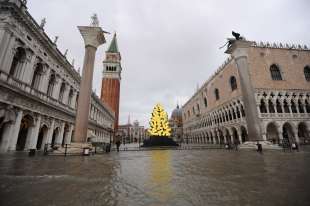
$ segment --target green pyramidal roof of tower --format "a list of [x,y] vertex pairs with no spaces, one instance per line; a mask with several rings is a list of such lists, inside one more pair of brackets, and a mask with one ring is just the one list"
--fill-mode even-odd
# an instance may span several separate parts
[[116,33],[115,33],[112,40],[110,45],[107,51],[107,52],[114,53],[119,53],[117,41],[116,37]]

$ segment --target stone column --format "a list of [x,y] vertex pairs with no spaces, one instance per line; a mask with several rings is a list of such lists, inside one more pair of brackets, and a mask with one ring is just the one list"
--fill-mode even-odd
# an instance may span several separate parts
[[47,65],[44,65],[44,73],[42,75],[40,83],[39,90],[44,93],[47,93],[47,90],[49,82],[50,75],[51,69],[48,68]]
[[12,127],[15,125],[12,123],[5,123],[3,127],[2,137],[2,141],[0,143],[0,153],[5,152],[7,152],[8,149],[11,136],[11,132],[13,131]]
[[44,140],[45,145],[46,143],[50,144],[51,143],[54,130],[55,123],[55,119],[52,119],[52,121],[47,133],[47,137],[45,142]]
[[40,114],[37,118],[35,126],[32,128],[30,136],[27,136],[27,142],[29,137],[29,144],[28,149],[36,149],[36,146],[38,138],[41,122],[41,116]]
[[62,81],[59,75],[57,75],[55,76],[56,80],[55,85],[54,85],[52,97],[57,100],[59,99],[59,95],[62,82]]
[[72,124],[70,124],[69,128],[69,132],[68,130],[65,141],[65,144],[70,144],[71,142],[71,140],[73,129],[74,128]]
[[61,128],[59,133],[57,137],[56,138],[56,139],[55,143],[58,144],[62,144],[63,137],[64,133],[65,122],[64,121],[61,125]]
[[21,122],[23,115],[23,111],[21,110],[19,111],[18,111],[16,120],[14,124],[12,125],[10,135],[11,133],[11,141],[10,141],[8,150],[15,150],[16,148],[17,141],[19,133]]
[[242,40],[234,40],[232,44],[225,53],[231,54],[235,61],[239,72],[240,82],[241,89],[243,98],[246,122],[247,122],[248,134],[249,140],[252,141],[258,140],[262,140],[261,130],[261,126],[256,106],[255,91],[252,85],[249,69],[248,58],[248,51],[252,43],[248,41]]
[[75,109],[76,100],[77,92],[78,91],[74,91],[73,94],[70,107],[74,109]]
[[7,73],[9,73],[10,67],[14,54],[13,49],[15,45],[15,38],[12,32],[8,30],[1,30],[0,32],[0,36],[2,40],[0,43],[0,48],[2,48],[0,51],[0,70],[4,71]]
[[75,125],[74,142],[85,142],[87,137],[88,121],[88,117],[90,105],[91,96],[92,88],[92,84],[94,65],[96,51],[98,46],[106,42],[105,41],[104,34],[103,30],[99,27],[95,27],[79,26],[80,32],[84,40],[85,46],[85,53],[83,69],[82,74],[82,78],[80,88],[80,92],[79,96],[77,112]]

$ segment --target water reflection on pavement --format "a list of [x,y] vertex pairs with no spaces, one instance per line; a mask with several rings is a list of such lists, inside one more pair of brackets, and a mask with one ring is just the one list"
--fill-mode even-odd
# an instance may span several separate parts
[[51,157],[38,156],[30,158],[21,153],[17,153],[13,155],[0,155],[0,205],[120,205],[148,205],[152,206],[163,205],[286,205],[310,205],[310,148],[303,151],[294,153],[286,153],[278,151],[268,151],[261,155],[251,151],[230,152],[221,150],[164,150],[156,151],[124,152],[99,155],[88,157]]

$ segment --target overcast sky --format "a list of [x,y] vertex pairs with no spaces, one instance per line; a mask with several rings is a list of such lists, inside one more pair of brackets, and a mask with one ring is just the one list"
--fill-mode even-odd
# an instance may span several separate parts
[[[305,44],[310,45],[310,0],[262,0],[258,1],[238,0],[231,1],[221,0],[100,0],[28,0],[28,9],[31,15],[39,22],[45,16],[47,20],[45,30],[52,40],[55,36],[59,36],[58,46],[61,51],[69,50],[67,57],[70,62],[74,57],[76,67],[83,67],[84,48],[83,41],[77,29],[77,25],[90,25],[90,15],[97,13],[102,28],[112,33],[116,30],[120,50],[122,57],[122,73],[120,111],[120,123],[127,123],[129,113],[132,121],[136,119],[142,124],[148,127],[148,123],[153,106],[157,103],[162,103],[169,115],[178,102],[183,105],[197,88],[197,84],[202,85],[207,79],[223,62],[228,57],[218,48],[225,43],[225,39],[231,35],[231,29],[239,32],[249,40],[290,43]],[[100,47],[97,51],[93,84],[93,88],[100,97],[100,92],[104,55],[113,35],[107,35],[107,44]]]

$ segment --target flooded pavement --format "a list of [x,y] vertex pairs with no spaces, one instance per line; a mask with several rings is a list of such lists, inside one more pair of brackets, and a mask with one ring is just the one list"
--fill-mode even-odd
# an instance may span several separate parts
[[287,153],[276,151],[268,151],[261,155],[251,151],[197,150],[171,150],[124,152],[98,155],[87,157],[81,157],[37,156],[31,159],[22,153],[11,155],[0,155],[0,205],[77,205],[132,206],[147,205],[151,206],[164,205],[198,205],[225,205],[229,206],[240,205],[310,205],[310,147],[301,152]]

